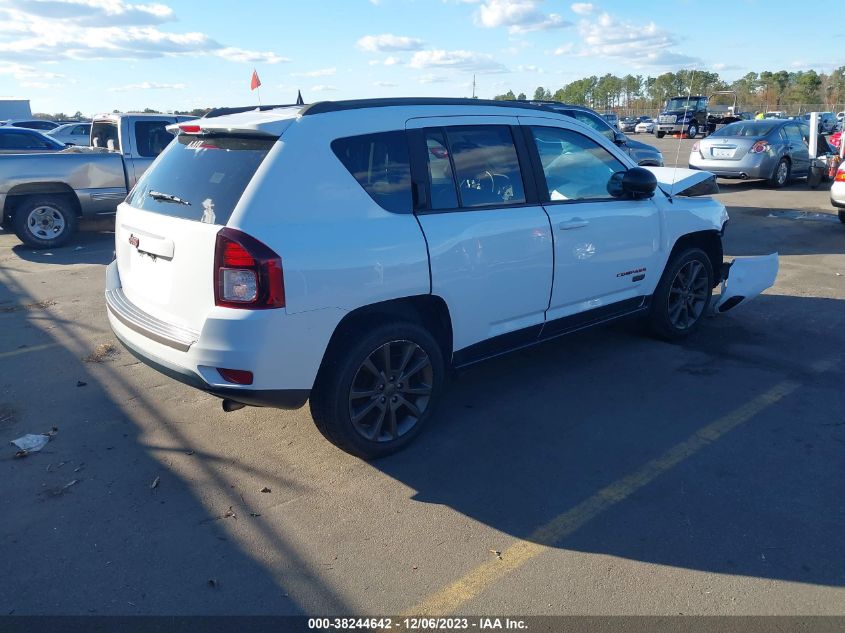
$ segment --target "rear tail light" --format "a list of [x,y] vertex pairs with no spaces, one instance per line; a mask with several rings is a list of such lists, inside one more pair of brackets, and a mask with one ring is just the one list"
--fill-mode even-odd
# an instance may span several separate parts
[[767,142],[763,141],[756,141],[749,151],[753,154],[763,153],[769,150],[771,146]]
[[228,382],[241,385],[251,385],[253,382],[253,375],[252,371],[233,369],[217,368],[217,370],[224,379]]
[[837,182],[845,182],[845,169],[841,169],[837,171],[836,175],[834,180]]
[[192,124],[183,124],[179,125],[179,129],[184,133],[189,134],[197,134],[201,133],[202,129],[200,125]]
[[257,309],[280,308],[285,306],[285,293],[281,258],[267,246],[245,233],[225,226],[218,232],[216,240],[214,272],[215,304],[222,307],[249,309]]
[[700,143],[701,142],[697,141],[693,144],[691,151],[694,152],[695,152],[699,151],[700,147]]

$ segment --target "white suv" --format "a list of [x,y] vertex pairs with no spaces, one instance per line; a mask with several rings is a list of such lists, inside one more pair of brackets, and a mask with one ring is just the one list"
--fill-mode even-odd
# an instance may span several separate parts
[[[158,158],[117,211],[116,260],[108,267],[106,297],[111,328],[127,348],[148,364],[174,378],[221,397],[226,411],[246,405],[297,408],[309,400],[319,431],[344,450],[370,459],[404,447],[421,431],[442,394],[447,371],[625,315],[643,314],[660,337],[680,338],[696,330],[711,303],[711,291],[725,277],[721,236],[728,217],[724,206],[711,198],[679,196],[713,190],[714,177],[706,172],[638,167],[619,148],[586,126],[540,105],[453,99],[392,99],[318,103],[308,106],[269,108],[182,123],[178,137]],[[762,290],[772,262],[767,259],[765,276],[749,271],[750,289],[739,283],[721,296],[724,310]]]

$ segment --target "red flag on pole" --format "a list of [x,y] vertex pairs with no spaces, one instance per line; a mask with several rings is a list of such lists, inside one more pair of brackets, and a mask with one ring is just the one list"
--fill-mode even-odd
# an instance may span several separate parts
[[256,70],[254,69],[251,80],[250,86],[251,90],[255,90],[261,86],[260,80]]

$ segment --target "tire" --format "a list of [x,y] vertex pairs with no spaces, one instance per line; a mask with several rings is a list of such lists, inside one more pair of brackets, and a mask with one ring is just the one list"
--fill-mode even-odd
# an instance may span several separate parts
[[67,242],[75,232],[78,224],[78,220],[74,207],[63,198],[54,196],[35,196],[26,199],[15,211],[13,226],[17,237],[26,245],[31,248],[42,249],[59,247]]
[[[444,389],[445,364],[441,347],[428,330],[413,322],[390,320],[365,327],[361,326],[343,338],[343,345],[330,350],[315,384],[310,403],[312,416],[318,429],[324,437],[344,451],[364,459],[379,458],[401,450],[416,438],[430,419]],[[395,371],[384,372],[385,366]]]
[[648,317],[650,329],[658,338],[671,341],[683,339],[696,331],[701,325],[710,306],[713,284],[713,270],[709,257],[703,250],[696,248],[689,248],[676,255],[668,264],[654,293]]
[[698,135],[698,129],[697,124],[693,123],[691,123],[688,128],[687,133],[688,138],[693,139]]
[[772,174],[768,180],[769,185],[773,188],[780,188],[786,185],[789,181],[791,173],[791,167],[790,163],[786,158],[782,158],[775,167]]
[[665,132],[663,132],[657,131],[659,132],[655,132],[655,136],[659,139],[661,139],[665,136]]
[[838,217],[841,223],[845,224],[845,210],[838,210]]

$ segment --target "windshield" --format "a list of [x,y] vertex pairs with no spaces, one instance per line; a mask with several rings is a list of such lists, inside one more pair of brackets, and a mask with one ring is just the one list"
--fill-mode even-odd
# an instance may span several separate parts
[[756,121],[743,121],[730,124],[712,133],[710,137],[761,137],[766,136],[778,127],[779,123],[763,121],[758,120]]
[[133,207],[165,215],[225,226],[248,184],[275,142],[274,138],[218,137],[202,137],[182,135],[168,145],[150,169],[146,171],[126,201]]
[[665,110],[695,110],[699,103],[699,99],[694,97],[693,98],[679,97],[668,100],[666,106]]

